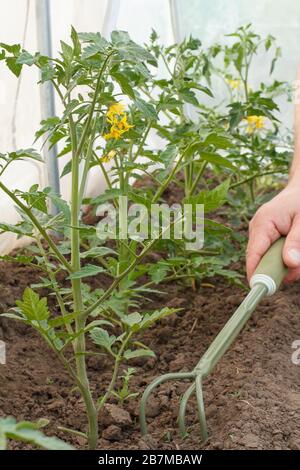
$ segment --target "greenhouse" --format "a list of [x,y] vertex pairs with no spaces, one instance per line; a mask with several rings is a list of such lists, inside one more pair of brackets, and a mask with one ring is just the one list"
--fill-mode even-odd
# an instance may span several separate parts
[[74,454],[74,463],[132,468],[141,465],[203,465],[246,460],[249,451],[270,463],[275,454],[257,451],[280,451],[285,459],[297,459],[300,443],[300,123],[299,65],[300,6],[292,0],[89,0],[1,0],[0,25],[0,450],[6,450],[6,463],[21,462],[27,455],[33,464],[60,450],[95,451]]

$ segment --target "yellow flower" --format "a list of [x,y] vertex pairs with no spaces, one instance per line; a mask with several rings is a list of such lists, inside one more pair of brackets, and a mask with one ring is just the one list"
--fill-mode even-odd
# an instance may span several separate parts
[[127,122],[127,116],[125,112],[125,105],[121,103],[115,103],[110,106],[106,114],[107,120],[111,125],[109,133],[105,134],[104,137],[106,140],[113,139],[118,139],[133,126]]
[[110,127],[110,132],[104,135],[104,139],[106,140],[113,139],[119,139],[121,137],[122,133],[122,131],[115,126],[114,125]]
[[125,104],[121,103],[113,103],[109,108],[106,115],[108,120],[112,122],[114,120],[114,116],[117,115],[124,115],[125,113]]
[[227,82],[229,86],[232,90],[235,90],[239,88],[240,86],[240,80],[226,79]]
[[261,129],[265,127],[265,117],[263,116],[252,115],[247,117],[246,120],[248,124],[246,130],[247,133],[251,134],[253,133],[255,129]]
[[118,127],[122,132],[122,133],[127,132],[131,127],[132,129],[133,125],[130,125],[127,121],[127,117],[125,114],[124,116],[120,121],[119,120],[117,125]]
[[102,161],[100,162],[106,163],[113,159],[116,155],[118,153],[114,150],[112,150],[110,151],[100,159]]

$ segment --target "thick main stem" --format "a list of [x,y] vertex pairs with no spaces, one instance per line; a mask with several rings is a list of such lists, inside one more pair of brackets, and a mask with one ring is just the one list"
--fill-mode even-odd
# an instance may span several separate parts
[[[74,350],[76,357],[76,368],[77,376],[82,386],[81,391],[85,403],[88,420],[88,444],[90,449],[96,449],[98,438],[98,413],[93,400],[88,379],[86,367],[86,350],[84,329],[86,322],[86,318],[83,314],[83,304],[81,286],[81,279],[72,279],[72,287],[74,307],[74,311],[77,313],[75,323],[76,333],[81,332],[74,341]],[[80,235],[78,227],[79,223],[80,204],[79,197],[79,163],[80,155],[76,150],[76,138],[73,126],[71,125],[72,146],[73,150],[72,171],[72,185],[71,208],[71,263],[73,271],[80,271]]]

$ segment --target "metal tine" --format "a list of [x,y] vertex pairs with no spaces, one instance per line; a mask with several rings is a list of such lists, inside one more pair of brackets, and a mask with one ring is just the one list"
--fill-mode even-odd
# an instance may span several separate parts
[[173,380],[194,379],[196,375],[195,371],[191,371],[193,372],[188,372],[168,373],[161,376],[156,379],[147,386],[144,392],[141,400],[140,409],[140,419],[141,431],[144,436],[148,433],[147,429],[146,414],[146,408],[148,399],[150,395],[154,390],[158,386],[163,383],[169,380]]

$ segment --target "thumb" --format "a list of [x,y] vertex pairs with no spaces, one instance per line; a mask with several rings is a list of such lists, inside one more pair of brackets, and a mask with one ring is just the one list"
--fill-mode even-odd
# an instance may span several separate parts
[[295,268],[300,267],[300,215],[295,216],[293,221],[292,226],[287,236],[283,251],[283,259],[285,264],[290,268]]

